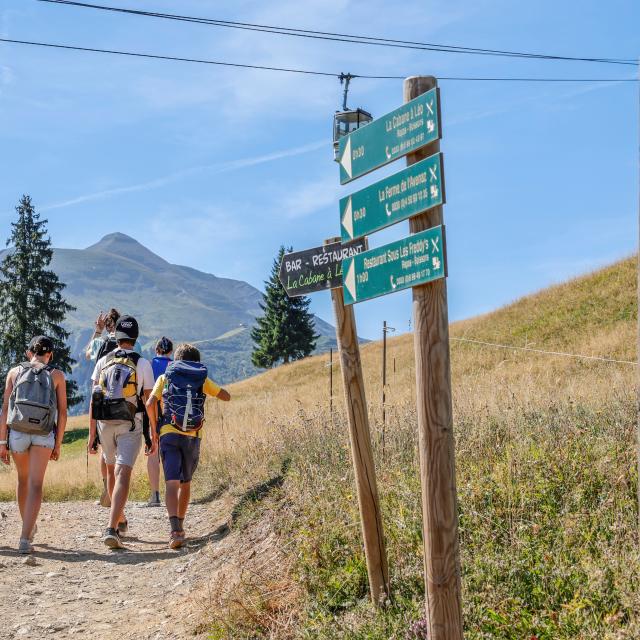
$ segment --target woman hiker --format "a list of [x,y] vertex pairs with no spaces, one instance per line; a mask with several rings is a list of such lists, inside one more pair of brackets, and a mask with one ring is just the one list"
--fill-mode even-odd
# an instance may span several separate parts
[[66,381],[63,372],[50,366],[54,353],[53,341],[44,335],[33,338],[26,352],[27,361],[11,369],[7,376],[0,421],[0,460],[9,465],[9,449],[15,463],[18,477],[17,490],[17,499],[22,520],[22,528],[18,549],[18,553],[27,554],[33,551],[32,543],[36,530],[36,522],[41,505],[44,476],[49,460],[58,461],[67,419]]

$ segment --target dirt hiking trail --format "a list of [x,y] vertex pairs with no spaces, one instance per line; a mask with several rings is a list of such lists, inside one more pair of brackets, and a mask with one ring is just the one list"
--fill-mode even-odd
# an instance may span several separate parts
[[[16,550],[20,529],[19,514],[15,503],[0,503],[0,600],[3,612],[0,638],[113,638],[158,639],[207,638],[205,619],[211,608],[211,591],[222,581],[233,581],[246,559],[267,551],[272,542],[269,532],[252,535],[249,544],[239,545],[239,534],[231,533],[228,526],[230,510],[229,500],[221,499],[209,503],[190,505],[185,526],[189,540],[183,548],[175,551],[168,548],[168,522],[165,508],[147,508],[135,503],[127,507],[129,530],[124,539],[130,551],[111,551],[100,541],[109,511],[91,502],[44,503],[41,509],[33,556],[20,556]],[[28,557],[36,561],[24,561]]]

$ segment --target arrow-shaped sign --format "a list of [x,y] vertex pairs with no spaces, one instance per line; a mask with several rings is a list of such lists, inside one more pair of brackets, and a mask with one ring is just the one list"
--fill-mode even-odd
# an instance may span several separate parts
[[343,137],[339,141],[338,161],[340,166],[340,182],[344,184],[371,171],[418,149],[440,138],[441,134],[439,100],[438,88],[434,88],[410,101],[400,107]]
[[438,279],[445,277],[445,261],[443,249],[443,226],[437,226],[395,242],[357,254],[343,261],[343,270],[346,274],[343,285],[343,291],[345,304],[351,304],[423,284]]
[[340,212],[342,239],[345,241],[364,236],[443,204],[445,200],[442,154],[438,153],[408,167],[340,200]]

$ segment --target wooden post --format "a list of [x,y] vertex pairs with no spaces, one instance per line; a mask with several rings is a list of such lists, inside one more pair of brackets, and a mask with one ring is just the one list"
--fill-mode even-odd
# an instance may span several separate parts
[[[414,343],[416,363],[416,385],[422,501],[427,622],[429,640],[461,640],[463,636],[461,606],[457,503],[452,408],[448,316],[446,278],[412,288],[413,305]],[[430,76],[408,77],[404,82],[404,97],[405,103],[438,85],[436,79]],[[442,206],[410,219],[410,232],[415,233],[444,223]],[[406,157],[407,165],[412,164],[439,151],[439,140]]]
[[[381,606],[390,594],[389,574],[378,495],[362,369],[353,305],[345,306],[342,289],[338,288],[331,291],[336,323],[336,331],[345,397],[351,447],[357,490],[370,590],[371,599],[375,606]],[[324,244],[337,241],[332,238]]]
[[387,345],[387,323],[385,319],[383,322],[383,347],[382,370],[382,449],[383,457],[384,459],[385,446],[386,424],[386,367]]
[[330,417],[331,422],[333,425],[333,350],[334,349],[330,348],[329,363],[329,371],[330,369],[329,378],[329,395]]

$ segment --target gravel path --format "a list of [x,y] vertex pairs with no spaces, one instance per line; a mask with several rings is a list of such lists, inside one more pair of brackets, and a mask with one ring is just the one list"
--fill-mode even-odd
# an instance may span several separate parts
[[224,548],[229,548],[227,520],[229,512],[223,500],[191,506],[185,524],[189,541],[183,549],[175,551],[168,549],[168,524],[165,508],[147,508],[134,504],[126,508],[130,526],[126,538],[128,551],[111,551],[104,546],[100,537],[107,520],[107,510],[91,502],[44,503],[40,515],[34,553],[28,560],[16,553],[20,521],[16,503],[0,503],[0,600],[2,607],[0,638],[63,638],[174,639],[206,637],[206,628],[201,624],[206,606],[207,581],[224,559]]

